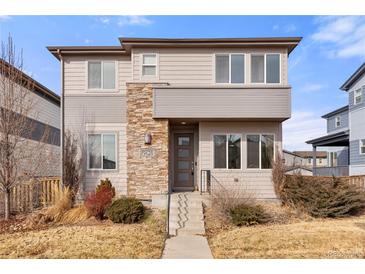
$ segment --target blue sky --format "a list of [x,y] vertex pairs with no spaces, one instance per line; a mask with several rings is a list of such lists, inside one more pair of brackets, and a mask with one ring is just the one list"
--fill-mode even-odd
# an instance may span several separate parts
[[59,62],[46,50],[46,46],[57,45],[120,45],[117,38],[122,36],[131,37],[257,37],[280,36],[302,36],[303,40],[289,57],[289,82],[292,86],[292,118],[284,123],[284,147],[291,150],[310,149],[304,142],[309,139],[325,133],[325,122],[320,116],[330,111],[347,104],[346,92],[338,90],[342,83],[365,61],[365,16],[325,17],[301,16],[0,16],[0,40],[5,40],[10,32],[18,49],[23,48],[26,72],[58,94],[60,89],[60,69]]

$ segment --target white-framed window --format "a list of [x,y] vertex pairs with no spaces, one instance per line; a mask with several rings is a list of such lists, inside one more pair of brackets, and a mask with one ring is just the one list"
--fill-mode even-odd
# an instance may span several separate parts
[[340,116],[336,116],[335,119],[335,127],[337,128],[341,126],[341,117]]
[[280,83],[280,73],[281,69],[280,62],[280,54],[276,53],[262,53],[260,54],[251,54],[251,83],[267,83],[271,84]]
[[359,140],[360,145],[359,143],[360,153],[361,155],[365,155],[365,139],[363,139]]
[[87,137],[87,170],[117,170],[117,147],[116,143],[117,139],[115,133],[89,133]]
[[116,89],[116,61],[88,61],[88,89],[93,90],[112,90]]
[[142,76],[152,77],[157,75],[157,54],[155,53],[145,53],[147,54],[142,54]]
[[244,84],[245,80],[245,53],[228,53],[226,54],[215,54],[215,75],[216,83]]
[[240,134],[217,134],[213,136],[213,143],[214,149],[213,158],[213,165],[214,169],[241,169],[241,139],[242,139]]
[[247,169],[272,169],[272,162],[274,158],[274,134],[246,134],[247,152]]
[[358,105],[358,104],[362,103],[362,90],[361,88],[354,91],[354,105]]
[[312,164],[312,158],[308,158],[308,164]]

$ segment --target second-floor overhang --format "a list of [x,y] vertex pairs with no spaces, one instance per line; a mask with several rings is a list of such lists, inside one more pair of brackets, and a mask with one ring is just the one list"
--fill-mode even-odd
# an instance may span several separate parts
[[208,120],[227,120],[276,121],[283,121],[291,117],[291,86],[253,87],[194,87],[172,86],[155,86],[153,92],[153,118],[181,119]]
[[349,146],[349,130],[346,130],[338,132],[331,134],[330,134],[314,139],[307,141],[306,142],[306,143],[316,147],[318,146],[322,146],[335,147]]

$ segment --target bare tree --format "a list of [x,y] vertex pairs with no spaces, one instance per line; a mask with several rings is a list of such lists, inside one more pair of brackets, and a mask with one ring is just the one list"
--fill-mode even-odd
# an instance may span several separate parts
[[37,118],[37,114],[36,110],[37,100],[33,90],[35,86],[34,80],[24,73],[22,51],[18,54],[15,49],[11,36],[9,35],[7,42],[1,44],[0,75],[0,192],[4,193],[4,197],[5,207],[4,206],[5,219],[9,219],[10,215],[10,197],[11,189],[17,185],[27,182],[41,172],[46,173],[45,168],[49,162],[50,151],[46,146],[50,138],[49,131],[45,128],[40,129],[36,122]]
[[83,165],[84,167],[84,156],[83,139],[73,133],[69,129],[64,133],[63,154],[63,185],[67,187],[71,190],[71,194],[73,202],[79,192],[80,184],[83,178],[84,172]]

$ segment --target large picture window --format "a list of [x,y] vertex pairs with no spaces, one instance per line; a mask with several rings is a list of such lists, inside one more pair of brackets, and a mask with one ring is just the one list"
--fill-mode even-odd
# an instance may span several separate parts
[[251,54],[251,83],[280,83],[280,54]]
[[360,142],[360,154],[363,155],[365,154],[365,139],[361,139]]
[[247,169],[272,169],[272,163],[274,156],[274,135],[268,134],[248,134],[247,137]]
[[245,54],[236,53],[234,54],[217,54],[215,63],[216,79],[216,83],[226,83],[243,84],[245,80],[244,81],[245,67]]
[[219,169],[241,169],[241,136],[236,134],[229,134],[227,135],[214,135],[213,139],[214,143],[214,168]]
[[115,61],[89,61],[88,64],[88,89],[115,89],[116,70],[115,69]]
[[105,170],[116,170],[116,135],[108,133],[109,134],[88,134],[88,153],[87,157],[88,161],[88,169]]

